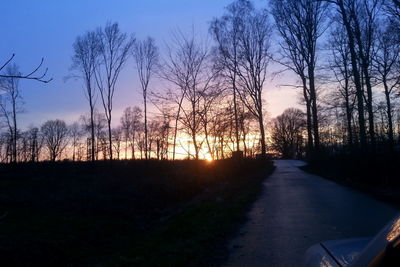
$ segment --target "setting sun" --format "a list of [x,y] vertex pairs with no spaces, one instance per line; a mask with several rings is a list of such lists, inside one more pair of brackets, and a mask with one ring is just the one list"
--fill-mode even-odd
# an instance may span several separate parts
[[211,155],[210,154],[206,154],[205,156],[205,160],[210,163],[213,162],[213,159]]

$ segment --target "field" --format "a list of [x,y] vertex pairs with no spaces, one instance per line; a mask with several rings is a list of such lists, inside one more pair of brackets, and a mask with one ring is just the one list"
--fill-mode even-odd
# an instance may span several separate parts
[[273,162],[251,160],[235,161],[225,160],[210,163],[205,161],[124,161],[85,163],[64,162],[48,163],[27,163],[12,165],[0,165],[0,214],[5,216],[0,222],[0,254],[2,265],[33,266],[110,265],[179,266],[194,266],[222,262],[226,252],[226,241],[244,219],[244,213],[260,192],[262,182],[273,170]]

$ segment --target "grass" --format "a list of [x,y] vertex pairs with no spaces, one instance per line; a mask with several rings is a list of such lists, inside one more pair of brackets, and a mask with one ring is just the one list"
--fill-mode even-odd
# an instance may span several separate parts
[[0,224],[0,254],[3,264],[21,266],[51,265],[64,266],[79,265],[120,266],[185,266],[218,265],[226,254],[226,242],[244,218],[245,212],[260,192],[262,182],[273,170],[272,163],[250,160],[235,162],[226,160],[210,163],[199,161],[160,162],[154,161],[98,162],[94,164],[61,162],[57,163],[22,164],[16,166],[0,165],[0,213],[4,211],[9,213]]

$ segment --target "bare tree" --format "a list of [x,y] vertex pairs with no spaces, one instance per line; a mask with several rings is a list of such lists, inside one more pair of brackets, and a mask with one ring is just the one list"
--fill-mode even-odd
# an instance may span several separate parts
[[128,38],[127,34],[121,32],[117,23],[107,23],[104,29],[100,29],[98,33],[99,35],[99,44],[101,63],[96,66],[95,73],[95,78],[98,89],[99,89],[105,114],[107,120],[108,132],[108,146],[110,161],[113,157],[112,148],[112,136],[111,125],[112,121],[113,99],[119,75],[127,60],[130,51],[134,42],[134,38],[132,37]]
[[[72,151],[72,160],[75,161],[76,159],[76,155],[79,144],[80,139],[82,136],[82,132],[81,127],[78,122],[75,122],[69,126],[69,134],[71,139]],[[94,160],[94,159],[91,155],[92,161]],[[91,154],[94,155],[94,153]]]
[[340,23],[344,25],[347,35],[348,44],[351,58],[352,73],[357,95],[358,124],[361,148],[365,150],[367,143],[364,110],[364,82],[367,91],[366,104],[368,113],[369,127],[369,133],[371,140],[372,147],[375,147],[374,113],[372,103],[372,93],[371,74],[370,72],[373,54],[372,50],[376,32],[376,23],[379,11],[383,2],[379,0],[364,0],[360,1],[356,0],[319,0],[328,2],[335,5],[340,18]]
[[[337,25],[331,32],[331,38],[329,39],[330,47],[332,51],[332,58],[330,64],[329,64],[334,76],[334,78],[338,85],[338,93],[340,98],[343,99],[343,103],[346,116],[347,134],[347,141],[351,150],[353,147],[353,125],[352,121],[353,119],[354,101],[355,103],[354,95],[355,97],[354,87],[351,78],[351,74],[350,53],[346,34],[342,25]],[[329,102],[333,102],[330,99]]]
[[374,119],[372,80],[371,66],[374,54],[373,51],[374,43],[376,40],[377,22],[379,14],[383,1],[381,0],[365,0],[360,3],[355,3],[350,7],[350,12],[354,27],[354,35],[358,48],[358,53],[360,65],[367,94],[366,101],[366,105],[368,113],[368,119],[369,133],[372,149],[374,150],[376,146]]
[[270,58],[270,44],[272,28],[269,21],[267,10],[256,10],[252,5],[251,8],[247,9],[247,13],[241,14],[244,18],[241,33],[239,38],[240,58],[238,65],[238,83],[240,87],[238,94],[243,103],[258,120],[260,135],[261,153],[262,157],[266,157],[266,146],[264,121],[263,106],[263,99],[262,95],[266,78],[266,73]]
[[2,78],[0,81],[0,113],[4,118],[9,129],[10,138],[11,158],[11,162],[17,162],[17,146],[18,138],[17,115],[18,113],[22,112],[22,98],[20,94],[19,83],[19,78],[14,78],[20,75],[18,65],[12,64],[7,66],[5,74],[11,78]]
[[[155,155],[158,160],[166,159],[168,152],[168,147],[169,143],[168,141],[169,137],[170,121],[170,116],[157,116],[150,121],[149,128],[149,150],[154,152]],[[152,149],[153,145],[155,145],[155,149]]]
[[67,145],[68,129],[65,122],[57,119],[58,120],[49,120],[44,123],[41,127],[41,132],[43,136],[45,145],[49,153],[49,160],[54,161],[61,156],[61,154]]
[[[107,121],[105,115],[102,113],[100,113],[95,110],[93,117],[94,119],[95,142],[95,159],[98,160],[99,158],[99,153],[104,151],[103,147],[104,143],[105,129],[107,125]],[[85,131],[90,132],[90,117],[83,115],[81,117]],[[91,142],[87,144],[91,146]],[[88,146],[87,149],[90,153]]]
[[394,29],[388,21],[378,34],[377,51],[374,60],[374,66],[377,73],[379,74],[377,78],[382,84],[383,86],[386,103],[386,109],[388,126],[388,130],[387,132],[389,140],[389,144],[392,149],[394,142],[393,117],[393,108],[392,104],[393,90],[399,87],[400,83],[400,77],[398,73],[399,69],[398,67],[400,56],[400,46],[396,34],[395,27]]
[[127,159],[128,155],[128,143],[131,138],[132,132],[132,108],[130,107],[128,107],[124,109],[122,117],[120,118],[121,126],[123,134],[125,141],[125,159]]
[[[308,132],[308,144],[309,148],[319,149],[319,141],[318,110],[315,72],[317,57],[317,41],[324,31],[327,6],[325,3],[312,0],[287,0],[283,1],[271,0],[272,12],[277,28],[282,38],[282,42],[280,42],[281,53],[282,59],[277,60],[289,69],[294,71],[299,77],[302,83],[304,100],[306,104]],[[311,135],[311,127],[312,129],[313,138]]]
[[117,158],[119,161],[120,157],[121,149],[121,145],[123,137],[123,130],[120,126],[113,129],[112,128],[112,132],[113,142],[114,150],[116,153]]
[[43,139],[41,135],[40,137],[39,129],[36,127],[29,127],[28,131],[27,132],[27,137],[29,146],[30,154],[30,160],[31,162],[35,162],[39,161],[39,157],[41,149],[43,144]]
[[210,31],[216,43],[215,52],[215,66],[220,72],[219,74],[223,76],[229,83],[232,91],[235,128],[236,151],[240,151],[240,147],[239,126],[237,97],[238,77],[237,77],[239,65],[240,47],[239,49],[240,36],[243,30],[243,14],[248,13],[252,8],[251,2],[247,0],[240,0],[234,2],[226,8],[227,12],[220,18],[214,19],[211,24]]
[[136,138],[141,127],[142,114],[142,110],[138,107],[127,107],[126,109],[125,107],[123,114],[121,118],[121,124],[125,140],[125,157],[127,160],[128,151],[128,147],[132,148],[131,149],[131,158],[135,160],[135,146]]
[[144,109],[144,123],[145,145],[145,158],[148,159],[148,140],[147,117],[147,99],[149,83],[151,79],[152,75],[155,71],[158,64],[158,60],[159,56],[158,53],[158,49],[153,38],[148,37],[148,38],[142,41],[136,42],[134,46],[133,53],[136,63],[139,78],[142,90]]
[[0,64],[0,78],[8,78],[21,79],[34,80],[45,83],[52,81],[52,78],[48,79],[46,77],[48,71],[47,67],[41,74],[37,72],[39,72],[43,64],[44,60],[43,58],[42,58],[40,63],[30,72],[26,74],[21,73],[15,74],[6,74],[8,73],[2,74],[1,71],[4,69],[12,62],[15,56],[15,54],[11,54],[13,55],[1,65]]
[[171,92],[170,94],[178,106],[175,122],[174,142],[173,147],[173,159],[175,159],[175,154],[176,140],[178,128],[178,120],[182,123],[187,133],[190,137],[194,148],[194,158],[198,159],[201,145],[198,139],[201,128],[200,107],[199,103],[202,95],[211,88],[213,79],[216,75],[211,70],[209,62],[209,51],[206,46],[196,39],[193,33],[189,38],[180,32],[174,36],[175,50],[168,48],[168,61],[164,61],[163,77],[179,89],[178,93]]
[[92,31],[86,33],[82,36],[78,36],[73,46],[74,50],[74,54],[72,58],[72,69],[79,72],[79,77],[84,81],[85,89],[85,96],[89,102],[90,118],[90,123],[91,151],[90,155],[91,161],[95,161],[95,140],[94,113],[96,100],[95,83],[94,85],[95,77],[95,70],[99,63],[99,55],[100,51],[99,44],[99,36],[97,32]]

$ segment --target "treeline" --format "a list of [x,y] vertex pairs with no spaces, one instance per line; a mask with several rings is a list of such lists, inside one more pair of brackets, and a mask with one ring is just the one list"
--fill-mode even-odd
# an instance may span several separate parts
[[[193,158],[223,159],[236,153],[248,157],[278,152],[285,157],[301,157],[325,151],[331,153],[354,152],[371,153],[398,150],[400,134],[399,89],[400,5],[397,1],[381,0],[336,0],[330,1],[298,0],[273,0],[263,8],[256,8],[249,0],[237,0],[228,6],[222,16],[211,20],[209,28],[210,44],[198,37],[198,33],[185,34],[179,31],[174,33],[162,53],[152,37],[141,40],[121,31],[117,23],[107,23],[104,27],[90,30],[77,37],[73,45],[72,76],[81,79],[88,104],[88,112],[70,126],[59,120],[51,120],[39,127],[23,132],[17,127],[17,115],[21,107],[18,80],[24,76],[19,74],[17,66],[7,61],[2,68],[1,87],[4,92],[1,96],[1,110],[5,125],[0,143],[0,159],[5,162],[36,160],[54,160],[68,158],[74,160],[92,160],[120,158],[162,159]],[[295,78],[294,83],[280,82],[299,91],[302,109],[290,109],[271,121],[266,120],[263,92],[268,87],[270,78],[278,79],[284,71]],[[137,74],[139,84],[132,86],[132,91],[140,85],[143,106],[126,108],[117,127],[113,115],[113,100],[118,91],[119,74],[124,70]],[[127,68],[130,61],[135,66]]]
[[301,93],[305,111],[289,109],[271,123],[271,137],[274,147],[286,157],[299,156],[313,152],[317,155],[326,154],[335,155],[342,154],[365,155],[390,154],[399,150],[400,134],[399,85],[400,63],[399,59],[400,37],[399,18],[400,5],[398,1],[364,0],[339,0],[329,1],[287,0],[287,1],[270,1],[271,13],[275,20],[278,49],[274,56],[274,60],[296,75],[299,81],[296,85]]

